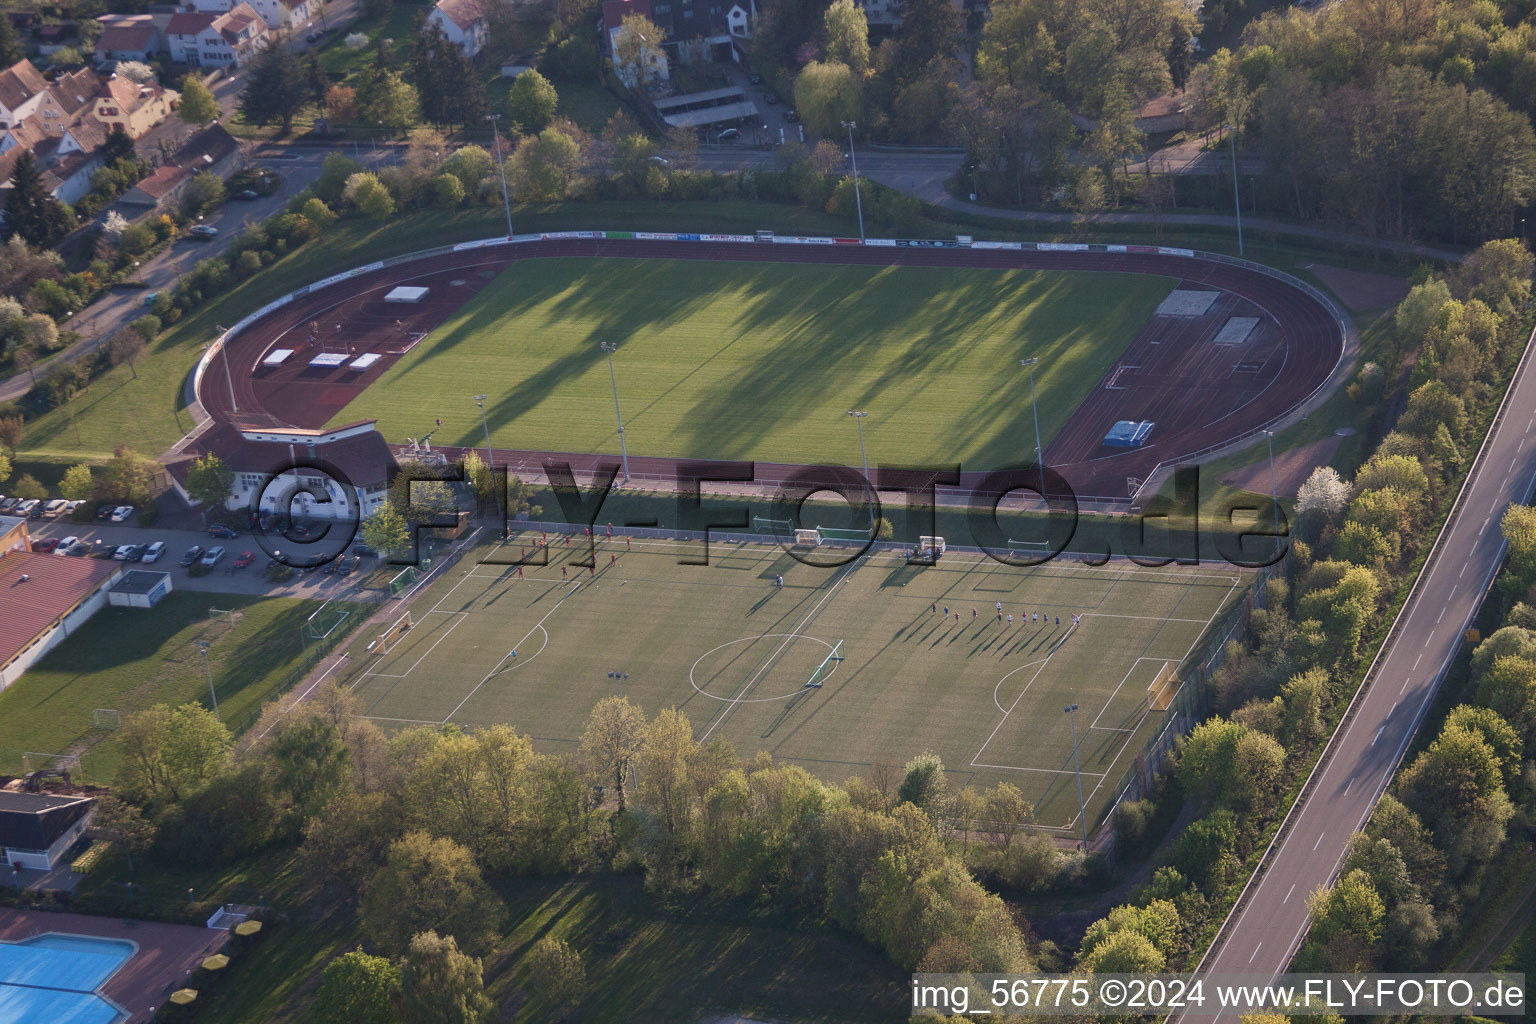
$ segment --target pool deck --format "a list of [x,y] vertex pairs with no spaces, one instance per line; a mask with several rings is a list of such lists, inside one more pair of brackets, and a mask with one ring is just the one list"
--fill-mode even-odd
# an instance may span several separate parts
[[0,941],[15,942],[49,932],[133,941],[139,949],[98,991],[130,1014],[129,1022],[149,1021],[153,1008],[162,1004],[204,957],[219,950],[229,937],[226,931],[197,927],[63,913],[0,909]]

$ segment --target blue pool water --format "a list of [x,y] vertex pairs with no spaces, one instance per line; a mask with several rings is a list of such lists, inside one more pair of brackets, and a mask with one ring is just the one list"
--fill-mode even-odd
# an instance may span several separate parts
[[0,1024],[110,1024],[122,1016],[114,1006],[94,993],[134,953],[134,945],[126,941],[47,933],[18,943],[0,943]]

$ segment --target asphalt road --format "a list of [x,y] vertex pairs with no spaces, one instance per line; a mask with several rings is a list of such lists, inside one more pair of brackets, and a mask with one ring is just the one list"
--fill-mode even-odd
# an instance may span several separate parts
[[[1352,837],[1364,824],[1399,763],[1496,572],[1506,548],[1498,523],[1509,504],[1528,500],[1536,480],[1536,373],[1531,370],[1534,335],[1505,400],[1502,416],[1486,443],[1462,493],[1459,505],[1399,618],[1347,720],[1288,820],[1260,873],[1251,881],[1229,925],[1201,964],[1202,973],[1273,975],[1286,970],[1309,925],[1306,896],[1335,877]],[[1184,1019],[1236,1019],[1234,1012],[1220,1016],[1188,1013]]]

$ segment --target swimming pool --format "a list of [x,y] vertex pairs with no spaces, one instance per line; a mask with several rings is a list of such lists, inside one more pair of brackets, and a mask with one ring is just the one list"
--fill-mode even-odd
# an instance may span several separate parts
[[0,1024],[111,1024],[125,1015],[114,1005],[96,992],[135,952],[136,945],[127,941],[48,932],[17,943],[0,943]]

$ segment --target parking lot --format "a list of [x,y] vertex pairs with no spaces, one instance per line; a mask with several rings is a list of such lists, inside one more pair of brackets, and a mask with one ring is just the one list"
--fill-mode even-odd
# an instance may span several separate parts
[[[126,565],[171,573],[174,588],[197,591],[326,599],[348,596],[376,565],[376,559],[364,558],[356,570],[345,577],[318,569],[310,573],[300,572],[283,583],[272,583],[265,577],[269,556],[248,532],[233,538],[212,538],[205,531],[139,526],[136,513],[125,522],[115,523],[99,520],[84,522],[30,519],[28,527],[34,542],[75,536],[93,547],[112,548],[126,544],[151,544],[159,540],[167,545],[163,556],[157,562]],[[225,548],[224,558],[206,575],[195,576],[179,562],[193,544],[205,550],[216,544]],[[247,550],[255,556],[250,567],[236,569],[233,564]]]

